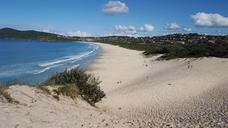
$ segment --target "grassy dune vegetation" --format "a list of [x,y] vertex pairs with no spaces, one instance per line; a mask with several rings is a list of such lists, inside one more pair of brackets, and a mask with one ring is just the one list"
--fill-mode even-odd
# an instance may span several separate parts
[[[99,85],[101,81],[97,78],[94,75],[85,73],[86,72],[78,68],[68,71],[67,70],[61,73],[58,73],[49,78],[44,84],[46,86],[54,86],[59,87],[53,91],[58,95],[54,96],[56,97],[59,95],[63,95],[68,96],[72,98],[76,98],[79,95],[89,103],[92,105],[96,105],[94,104],[98,102],[104,97],[105,97],[105,93],[100,89]],[[41,90],[45,90],[45,88],[46,87],[42,86],[43,89]],[[47,89],[46,92],[48,93]]]
[[184,58],[188,58],[193,57],[191,58],[206,57],[211,57],[228,58],[228,42],[219,42],[217,41],[214,43],[203,41],[199,41],[201,42],[191,43],[187,43],[183,44],[179,43],[166,43],[168,42],[162,43],[158,43],[144,44],[134,43],[114,42],[108,44],[116,45],[126,48],[135,50],[144,51],[143,54],[147,56],[151,55],[162,54],[164,54],[159,58],[162,59],[167,59]]
[[185,58],[192,58],[207,57],[211,57],[228,58],[228,43],[226,42],[217,42],[213,43],[201,41],[202,42],[192,43],[187,43],[183,44],[175,43],[168,43],[170,44],[164,43],[158,43],[149,45],[149,47],[145,49],[144,54],[144,55],[163,54],[161,57],[161,59],[166,59]]
[[[97,78],[94,75],[85,73],[85,71],[77,68],[69,71],[65,71],[60,73],[57,73],[49,78],[47,81],[39,85],[37,85],[37,88],[41,90],[45,93],[49,95],[52,95],[55,99],[60,100],[59,96],[61,95],[70,97],[73,99],[78,98],[76,97],[80,96],[91,105],[94,106],[96,105],[94,104],[100,101],[105,97],[105,93],[100,89],[99,85],[101,81]],[[16,82],[15,84],[11,84],[6,86],[4,85],[0,85],[0,101],[4,100],[10,103],[17,103],[10,95],[7,91],[11,85],[18,85]],[[26,85],[28,84],[19,84],[20,85]],[[31,85],[27,85],[29,86],[31,86]]]
[[226,36],[208,36],[204,35],[192,34],[187,35],[173,34],[175,35],[170,35],[151,38],[141,38],[119,37],[113,37],[99,38],[95,41],[99,42],[115,45],[126,48],[135,50],[144,51],[143,54],[147,56],[151,55],[162,54],[164,54],[158,59],[165,59],[186,58],[190,58],[207,57],[211,57],[228,58],[228,37]]

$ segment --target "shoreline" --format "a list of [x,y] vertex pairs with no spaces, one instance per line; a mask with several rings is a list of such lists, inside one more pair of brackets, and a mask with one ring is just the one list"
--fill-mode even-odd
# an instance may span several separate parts
[[[36,128],[45,127],[55,128],[76,127],[91,127],[110,128],[114,127],[118,128],[159,127],[226,127],[228,123],[227,117],[228,95],[227,77],[228,73],[228,59],[214,58],[192,59],[178,59],[166,61],[156,61],[157,56],[149,58],[144,57],[140,51],[131,50],[107,44],[95,43],[101,47],[101,52],[91,64],[86,72],[91,73],[100,78],[102,82],[100,85],[101,89],[106,93],[106,97],[102,101],[98,103],[96,108],[91,107],[79,98],[75,100],[62,96],[59,101],[50,96],[44,94],[35,88],[26,86],[14,86],[10,87],[9,92],[13,98],[20,102],[18,105],[0,102],[0,122],[6,123],[0,123],[0,127],[9,128],[17,126],[24,127],[32,127]],[[190,60],[190,67],[188,62]]]
[[[59,44],[50,43],[42,44],[46,42],[39,41],[33,42],[26,42],[14,41],[11,43],[5,42],[1,42],[4,49],[4,44],[6,44],[5,48],[9,48],[9,46],[13,47],[19,45],[19,49],[23,49],[21,47],[27,46],[28,43],[30,47],[33,51],[33,49],[37,49],[33,54],[31,50],[22,50],[24,51],[18,50],[14,51],[10,50],[5,50],[1,58],[8,55],[6,53],[14,54],[18,54],[14,58],[12,62],[12,58],[5,62],[1,63],[1,64],[0,83],[5,85],[5,84],[9,85],[19,83],[36,85],[46,81],[49,77],[53,75],[57,72],[61,72],[75,68],[80,66],[80,68],[86,68],[90,62],[94,60],[99,52],[99,47],[92,42],[84,43],[86,42],[66,42],[66,44],[62,42]],[[41,56],[35,56],[38,50],[40,52],[45,51]],[[53,47],[50,51],[43,47]],[[34,56],[32,59],[31,60],[31,56]],[[32,55],[26,55],[30,53]],[[25,59],[27,61],[21,61]],[[56,48],[56,50],[52,50]]]

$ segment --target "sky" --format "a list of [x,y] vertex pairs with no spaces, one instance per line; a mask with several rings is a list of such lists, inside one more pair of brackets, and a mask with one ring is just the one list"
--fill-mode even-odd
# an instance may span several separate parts
[[10,27],[23,30],[36,30],[61,34],[71,36],[112,36],[116,35],[125,36],[152,36],[176,33],[190,33],[194,32],[208,34],[228,34],[228,0],[0,0],[0,28],[6,27]]

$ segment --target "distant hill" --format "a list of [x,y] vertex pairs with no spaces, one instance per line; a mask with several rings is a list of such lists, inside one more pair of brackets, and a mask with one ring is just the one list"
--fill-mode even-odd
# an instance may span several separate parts
[[68,41],[73,39],[69,38],[68,38],[64,36],[56,34],[43,32],[36,31],[32,30],[22,31],[10,28],[4,28],[0,29],[0,39],[20,39],[31,40],[35,40],[52,41],[66,41],[64,40]]

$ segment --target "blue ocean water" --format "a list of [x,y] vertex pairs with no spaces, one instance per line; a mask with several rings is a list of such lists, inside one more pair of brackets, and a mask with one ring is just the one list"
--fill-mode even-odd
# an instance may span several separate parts
[[5,84],[18,83],[22,83],[35,84],[43,82],[56,72],[60,72],[65,70],[69,70],[77,67],[84,68],[96,57],[99,52],[99,47],[96,45],[91,43],[69,42],[51,42],[33,41],[11,40],[0,40],[0,83]]

